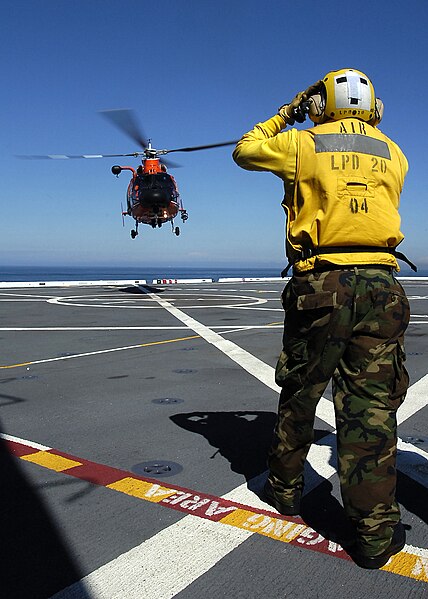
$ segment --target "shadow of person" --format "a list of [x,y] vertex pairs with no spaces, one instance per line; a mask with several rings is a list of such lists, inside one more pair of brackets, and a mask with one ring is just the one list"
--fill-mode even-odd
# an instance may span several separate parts
[[[276,418],[276,413],[263,411],[237,411],[235,412],[196,412],[177,414],[170,417],[173,422],[184,429],[204,436],[212,447],[217,449],[212,458],[218,453],[228,460],[233,471],[244,476],[247,482],[248,488],[264,501],[263,489],[267,474],[267,456],[272,438],[272,433]],[[325,538],[335,542],[345,548],[351,544],[355,537],[354,529],[346,516],[341,502],[334,496],[332,483],[317,472],[307,460],[305,467],[305,494],[302,499],[301,516],[305,523]],[[427,462],[416,453],[401,451],[398,457],[398,465],[412,470],[413,478],[399,471],[397,481],[397,500],[409,511],[428,523],[428,491],[422,482],[415,481],[414,476],[420,469],[420,476],[426,478]],[[337,468],[336,437],[328,431],[315,429],[314,434],[314,443],[329,447],[328,461],[332,471]]]
[[428,492],[427,485],[428,463],[426,458],[415,452],[404,450],[399,450],[397,457],[397,480],[396,499],[406,510],[412,513],[428,524]]
[[[2,539],[0,553],[0,580],[1,596],[10,599],[46,599],[56,592],[81,579],[82,575],[45,505],[40,497],[26,479],[17,459],[11,455],[6,441],[0,437],[0,469],[1,475],[0,498],[0,528]],[[90,599],[90,595],[83,589],[80,598]]]
[[[175,415],[170,417],[173,422],[186,430],[202,435],[230,464],[232,471],[244,475],[249,489],[263,501],[266,502],[263,489],[267,476],[267,455],[272,439],[272,433],[276,419],[276,413],[261,411],[240,411],[238,412],[195,412]],[[316,471],[307,460],[305,467],[305,488],[310,490],[303,496],[301,515],[304,522],[324,537],[342,545],[349,544],[353,532],[345,516],[342,505],[332,494],[332,484]],[[331,466],[335,465],[335,437],[324,430],[314,430],[314,443],[328,444],[330,448]],[[268,504],[265,509],[270,509]]]
[[322,483],[318,485],[303,497],[302,504],[301,516],[305,523],[325,538],[339,544],[345,548],[353,542],[355,537],[355,532],[350,522],[346,516],[344,509],[341,503],[332,493],[333,485],[329,480],[324,479]]
[[170,417],[174,423],[184,429],[204,436],[212,447],[217,449],[212,458],[218,453],[228,460],[233,471],[243,475],[247,481],[256,477],[266,470],[266,457],[271,442],[273,429],[276,418],[275,413],[262,411],[238,411],[236,412],[196,412],[177,414]]

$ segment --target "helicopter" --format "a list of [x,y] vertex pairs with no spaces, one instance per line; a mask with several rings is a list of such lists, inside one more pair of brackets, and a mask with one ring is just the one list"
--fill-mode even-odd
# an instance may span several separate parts
[[183,223],[188,219],[188,213],[183,207],[175,179],[166,169],[180,166],[162,158],[167,153],[180,152],[190,152],[232,145],[236,145],[237,141],[230,141],[206,145],[159,150],[152,147],[151,139],[146,139],[132,110],[126,109],[100,110],[101,115],[125,134],[141,148],[137,151],[123,154],[69,155],[23,156],[20,158],[37,159],[90,159],[99,158],[130,157],[141,158],[141,163],[138,167],[114,165],[111,169],[112,173],[118,177],[122,171],[131,171],[131,176],[126,195],[126,210],[122,210],[122,222],[124,226],[124,216],[131,216],[135,222],[135,227],[131,231],[131,238],[135,239],[138,234],[138,226],[145,223],[153,228],[160,228],[165,222],[171,222],[173,234],[179,236],[180,228],[174,225],[174,219],[179,215]]

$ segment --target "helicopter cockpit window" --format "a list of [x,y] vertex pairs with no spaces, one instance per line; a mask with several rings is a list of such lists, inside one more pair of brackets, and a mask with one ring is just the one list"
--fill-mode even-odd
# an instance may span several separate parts
[[168,174],[160,173],[154,174],[147,174],[139,175],[137,182],[140,188],[146,189],[161,188],[172,192],[175,188],[173,182]]

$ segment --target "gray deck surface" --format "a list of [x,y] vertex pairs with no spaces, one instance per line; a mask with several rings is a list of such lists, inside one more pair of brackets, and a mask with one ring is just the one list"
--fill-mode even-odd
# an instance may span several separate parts
[[[163,487],[184,488],[200,496],[224,497],[260,511],[275,512],[256,495],[264,482],[266,457],[279,398],[271,377],[281,345],[283,314],[279,299],[283,283],[272,281],[133,286],[0,288],[0,381],[1,431],[20,445],[36,443],[92,464],[85,479],[14,457],[2,445],[3,483],[1,510],[3,580],[4,598],[37,599],[51,596],[97,598],[267,598],[421,598],[427,594],[428,566],[428,474],[427,397],[428,283],[408,280],[403,282],[411,302],[412,314],[406,344],[411,385],[399,427],[400,440],[398,494],[413,562],[400,572],[361,570],[334,545],[346,533],[334,465],[334,423],[325,416],[331,403],[330,390],[324,395],[328,403],[316,422],[318,451],[308,468],[308,488],[303,504],[303,521],[312,528],[305,542],[290,544],[263,534],[261,526],[243,529],[131,495],[92,482],[98,464],[158,480]],[[332,541],[328,552],[315,550],[320,534]],[[159,464],[161,472],[143,470],[147,462]],[[246,371],[257,363],[256,376]]]

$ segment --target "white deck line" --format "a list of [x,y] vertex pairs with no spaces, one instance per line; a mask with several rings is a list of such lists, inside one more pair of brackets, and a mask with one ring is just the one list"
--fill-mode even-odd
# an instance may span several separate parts
[[[231,359],[264,384],[279,394],[281,390],[275,383],[275,369],[229,340],[224,339],[221,335],[197,321],[158,295],[147,292],[154,300],[201,337],[221,351]],[[320,444],[313,444],[309,453],[307,460],[320,477],[329,478],[336,472],[334,463],[335,457],[331,455],[330,445],[333,443],[334,433],[330,433]],[[397,420],[400,424],[415,414],[428,404],[428,395],[424,391],[428,385],[428,374],[408,390],[407,399],[399,409]],[[316,415],[320,420],[335,428],[335,418],[333,402],[321,397],[316,410]],[[406,473],[412,477],[412,469],[406,468]],[[306,486],[306,493],[312,488],[310,484]],[[399,463],[404,463],[402,457]],[[419,453],[416,447],[415,452]]]
[[[275,369],[254,356],[231,341],[226,339],[211,329],[188,315],[157,294],[146,292],[149,296],[157,302],[170,313],[201,337],[221,351],[245,370],[264,384],[279,394],[281,390],[275,383]],[[321,398],[317,411],[317,416],[326,422],[332,423],[332,404],[326,398]]]
[[0,433],[0,437],[6,440],[18,443],[37,449],[41,451],[48,451],[53,448],[38,443],[22,439],[21,438],[4,433]]
[[85,590],[92,599],[169,599],[173,597],[214,566],[220,560],[255,533],[223,525],[191,515],[187,515],[176,523],[164,529],[138,546],[123,554],[85,577],[81,581],[54,595],[51,599],[81,599],[86,596]]
[[428,405],[428,374],[427,374],[412,385],[408,390],[405,400],[398,410],[397,415],[397,423],[399,425],[415,414],[424,407]]

